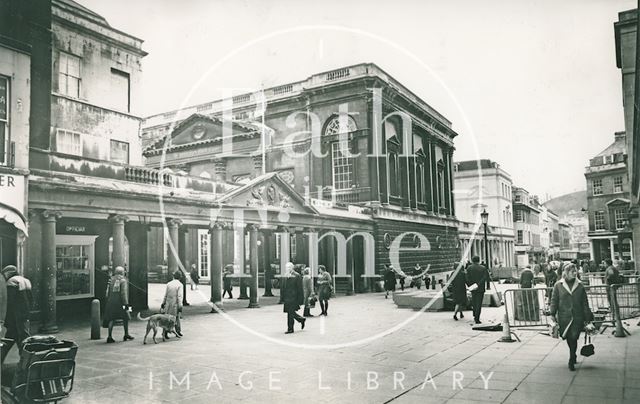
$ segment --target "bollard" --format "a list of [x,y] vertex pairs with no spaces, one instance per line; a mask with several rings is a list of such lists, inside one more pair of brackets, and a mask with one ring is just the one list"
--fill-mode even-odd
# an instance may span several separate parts
[[500,342],[515,342],[515,340],[511,338],[511,333],[508,318],[508,314],[505,313],[503,321],[503,336],[497,341]]
[[100,301],[97,299],[93,299],[91,305],[91,340],[96,340],[101,339],[101,322],[100,305]]
[[626,337],[625,332],[627,330],[623,329],[619,306],[617,300],[617,285],[611,285],[611,291],[612,297],[611,302],[614,306],[613,308],[615,320],[615,326],[614,337]]

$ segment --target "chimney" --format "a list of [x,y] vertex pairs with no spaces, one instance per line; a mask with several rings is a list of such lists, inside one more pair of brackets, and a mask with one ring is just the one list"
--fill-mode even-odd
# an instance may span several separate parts
[[623,131],[619,132],[616,132],[614,133],[615,141],[621,140],[625,140],[626,138],[626,133]]

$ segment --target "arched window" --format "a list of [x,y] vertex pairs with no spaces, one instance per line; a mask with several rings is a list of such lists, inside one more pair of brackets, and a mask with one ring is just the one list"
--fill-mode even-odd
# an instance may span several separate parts
[[401,176],[399,164],[399,157],[402,141],[401,136],[398,132],[397,127],[397,122],[393,119],[388,119],[384,121],[383,132],[386,143],[386,152],[388,160],[387,172],[389,183],[389,194],[393,196],[400,196],[401,192]]
[[332,183],[334,190],[339,190],[350,189],[354,183],[353,158],[349,156],[352,143],[348,140],[339,139],[338,135],[345,134],[358,130],[356,124],[352,116],[342,116],[336,116],[330,119],[325,128],[325,136],[336,136],[336,139],[330,139],[331,171]]

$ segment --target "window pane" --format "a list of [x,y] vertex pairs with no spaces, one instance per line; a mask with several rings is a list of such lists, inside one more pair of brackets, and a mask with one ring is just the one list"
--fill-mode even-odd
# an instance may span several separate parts
[[66,95],[68,95],[74,97],[79,97],[79,80],[68,76],[67,81],[68,79],[67,86],[67,90]]
[[111,140],[110,157],[111,161],[119,162],[127,164],[129,163],[129,144],[125,142],[115,141],[117,140]]

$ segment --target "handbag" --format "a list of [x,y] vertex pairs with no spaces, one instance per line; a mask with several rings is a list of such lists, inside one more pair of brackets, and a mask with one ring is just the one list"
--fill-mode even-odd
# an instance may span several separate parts
[[580,353],[583,356],[587,357],[591,356],[595,354],[595,350],[594,346],[591,342],[591,337],[589,336],[585,333],[585,340],[584,344],[581,348]]

